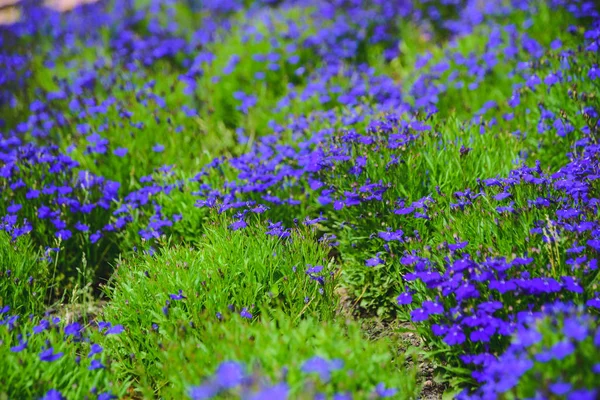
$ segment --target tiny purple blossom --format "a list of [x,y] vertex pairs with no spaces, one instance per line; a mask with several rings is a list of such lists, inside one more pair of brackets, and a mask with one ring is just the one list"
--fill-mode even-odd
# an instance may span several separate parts
[[91,345],[91,349],[87,357],[90,358],[94,355],[97,354],[101,353],[103,350],[102,346],[101,346],[98,344],[95,343]]
[[381,381],[376,387],[375,391],[378,396],[383,398],[390,397],[394,396],[398,391],[398,389],[394,388],[385,388],[385,384]]
[[91,370],[104,369],[105,367],[99,360],[95,359],[93,360],[92,360],[89,367],[88,366],[88,370]]
[[10,350],[17,353],[23,351],[27,346],[28,343],[29,342],[20,340],[19,345],[13,347],[12,346]]
[[182,294],[182,290],[180,289],[178,293],[179,294],[170,294],[170,298],[173,300],[181,300],[187,298]]
[[51,346],[47,349],[42,351],[39,355],[40,360],[46,362],[52,362],[57,360],[61,358],[64,354],[63,352],[55,353],[54,354],[54,350]]
[[118,157],[123,157],[128,153],[128,149],[126,148],[116,148],[115,150],[114,148],[113,154]]
[[232,361],[226,361],[220,364],[215,374],[215,383],[220,387],[224,389],[230,389],[239,385],[242,383],[245,377],[244,368],[242,364]]
[[65,398],[59,391],[54,389],[50,389],[49,391],[44,394],[44,396],[39,400],[64,400]]
[[122,333],[124,330],[124,329],[123,325],[114,325],[116,326],[109,327],[109,328],[105,333],[105,335],[118,334]]

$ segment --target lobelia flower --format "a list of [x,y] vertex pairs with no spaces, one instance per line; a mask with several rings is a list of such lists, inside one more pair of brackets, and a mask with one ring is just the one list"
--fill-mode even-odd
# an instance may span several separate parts
[[278,399],[284,400],[288,399],[289,395],[289,386],[285,383],[279,383],[273,386],[261,388],[257,393],[255,393],[248,397],[251,400],[273,400]]
[[323,382],[329,381],[332,372],[339,369],[343,368],[343,361],[339,359],[335,359],[331,361],[325,359],[317,356],[316,356],[304,362],[301,368],[302,371],[306,373],[317,373],[320,377]]
[[182,290],[180,289],[178,293],[179,294],[171,294],[169,295],[172,300],[181,300],[187,298],[182,294]]
[[91,358],[93,355],[101,353],[103,350],[102,346],[96,343],[95,343],[91,345],[91,348],[89,354],[88,352],[87,358]]
[[113,154],[118,157],[123,157],[128,153],[128,149],[126,148],[117,148],[113,150]]
[[78,322],[74,322],[65,326],[64,331],[65,336],[73,336],[78,338],[81,337],[81,333],[83,330],[83,326]]
[[124,330],[124,329],[123,325],[117,325],[109,327],[105,333],[105,335],[114,335],[122,333]]
[[443,337],[444,342],[451,346],[452,346],[464,343],[466,339],[466,337],[461,328],[457,326],[454,326],[450,328],[450,329],[444,338]]
[[215,373],[215,382],[220,388],[225,389],[230,389],[235,387],[239,385],[244,381],[245,375],[244,368],[242,364],[232,361],[227,361],[220,364]]
[[385,262],[384,260],[379,257],[380,252],[375,257],[368,259],[365,261],[365,265],[368,267],[373,267],[384,264]]
[[40,400],[64,400],[65,398],[58,390],[54,389],[50,389],[49,391],[45,393],[43,397],[40,398]]
[[93,360],[92,360],[89,367],[88,366],[88,370],[104,369],[105,367],[101,362],[100,360],[95,359]]
[[398,241],[402,242],[403,240],[403,234],[404,234],[402,230],[398,230],[394,232],[390,231],[382,232],[378,232],[379,237],[387,242],[392,241]]
[[34,334],[38,334],[50,328],[50,324],[48,320],[42,319],[38,325],[33,328],[33,330]]
[[556,382],[549,385],[549,389],[551,393],[560,396],[566,395],[567,393],[571,391],[572,387],[572,385],[571,384],[567,382],[563,382],[559,381],[560,382]]
[[463,241],[465,242],[461,242],[454,244],[448,244],[448,249],[451,251],[455,251],[463,249],[468,245],[468,241]]
[[40,360],[46,362],[52,362],[57,360],[61,358],[64,354],[63,352],[55,353],[54,354],[54,350],[51,346],[47,349],[42,351],[39,355]]
[[398,389],[392,388],[385,388],[385,384],[382,382],[376,385],[375,392],[379,397],[385,398],[388,397],[393,397],[398,391]]
[[152,148],[152,151],[156,153],[160,153],[164,151],[165,147],[164,145],[156,143]]
[[333,400],[352,400],[352,396],[351,393],[347,392],[345,393],[335,393],[333,397]]
[[210,399],[217,395],[220,391],[219,387],[211,383],[206,384],[198,386],[193,386],[188,389],[188,396],[193,400],[201,400]]
[[247,223],[243,220],[239,220],[229,225],[229,228],[234,231],[247,227]]
[[19,345],[12,347],[9,349],[13,352],[20,352],[27,348],[27,346],[28,342],[21,339],[19,341]]
[[413,299],[412,294],[409,292],[402,292],[397,298],[397,304],[400,305],[407,305],[412,303]]
[[573,317],[569,317],[564,320],[563,332],[566,337],[580,342],[584,340],[588,337],[588,327],[582,318]]

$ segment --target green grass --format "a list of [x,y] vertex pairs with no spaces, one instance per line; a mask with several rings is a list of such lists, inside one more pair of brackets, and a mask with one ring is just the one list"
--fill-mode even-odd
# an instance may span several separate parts
[[20,238],[16,241],[12,241],[9,235],[4,232],[0,232],[0,304],[11,305],[13,310],[24,315],[32,313],[38,313],[44,310],[44,303],[47,299],[49,283],[51,284],[50,275],[51,267],[43,255],[33,244],[29,238]]

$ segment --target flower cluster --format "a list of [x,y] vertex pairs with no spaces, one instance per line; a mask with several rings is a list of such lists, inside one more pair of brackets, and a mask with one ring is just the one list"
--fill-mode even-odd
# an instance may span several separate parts
[[[512,391],[520,397],[533,398],[550,394],[557,396],[565,396],[570,399],[592,399],[597,397],[598,390],[593,377],[600,374],[600,364],[595,356],[600,348],[600,332],[596,318],[589,315],[571,304],[555,303],[545,307],[544,311],[528,317],[518,328],[509,347],[498,358],[491,356],[463,356],[466,362],[482,366],[481,372],[474,373],[474,377],[481,383],[481,387],[473,394],[464,393],[463,398],[497,398],[503,394]],[[582,374],[584,380],[574,380],[572,377],[580,374],[581,369],[589,369]]]

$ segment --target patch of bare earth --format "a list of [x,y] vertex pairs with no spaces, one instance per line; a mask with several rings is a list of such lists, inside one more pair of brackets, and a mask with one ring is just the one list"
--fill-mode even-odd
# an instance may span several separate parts
[[[411,323],[396,321],[384,321],[378,318],[361,316],[362,328],[368,338],[374,340],[386,337],[391,339],[393,343],[397,344],[398,354],[406,354],[412,348],[425,349],[425,344],[413,330]],[[421,354],[414,357],[407,357],[407,367],[412,368],[417,362],[418,378],[418,383],[422,388],[419,399],[428,400],[442,399],[443,394],[447,386],[439,383],[435,380],[436,365],[429,360],[425,359]],[[356,305],[356,301],[352,299],[348,292],[345,288],[338,288],[336,291],[339,301],[338,315],[342,316],[348,319],[355,319],[357,311]]]

